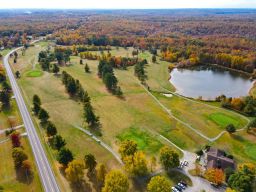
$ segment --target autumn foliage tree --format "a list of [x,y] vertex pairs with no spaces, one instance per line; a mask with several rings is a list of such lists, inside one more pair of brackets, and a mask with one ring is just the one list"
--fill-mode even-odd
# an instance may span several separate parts
[[117,170],[111,170],[106,176],[104,186],[102,190],[102,192],[127,192],[129,188],[129,184],[127,176],[125,175],[121,172]]
[[103,164],[98,164],[96,168],[96,176],[97,180],[100,184],[100,185],[104,183],[106,174],[107,174],[106,166]]
[[128,175],[135,176],[145,176],[148,172],[147,160],[144,153],[140,151],[136,152],[133,155],[127,156],[124,158],[125,168],[126,172],[130,174]]
[[13,148],[12,152],[12,156],[14,161],[15,168],[17,168],[17,169],[22,167],[23,160],[24,161],[28,159],[28,157],[22,149],[18,147],[19,148]]
[[210,182],[214,183],[215,185],[219,185],[223,183],[225,178],[223,171],[221,169],[217,169],[212,168],[208,169],[205,173],[205,175],[204,175],[206,179]]
[[21,145],[21,140],[20,142],[21,136],[20,138],[20,133],[15,131],[16,132],[13,132],[10,136],[12,143],[13,148],[20,147]]
[[65,169],[65,173],[67,178],[72,184],[76,184],[80,183],[83,179],[84,175],[84,167],[85,169],[83,162],[79,160],[74,160],[68,163],[68,167]]
[[178,153],[169,148],[170,147],[165,146],[164,147],[160,149],[160,161],[163,166],[166,170],[168,170],[172,168],[178,167],[180,163],[179,158],[179,157]]
[[150,192],[170,192],[171,186],[171,184],[169,180],[163,176],[155,176],[154,178],[153,176],[147,186],[147,191]]
[[119,152],[120,154],[122,159],[123,159],[127,156],[132,156],[136,153],[138,149],[137,150],[137,145],[134,141],[128,140],[123,141],[120,145],[119,150]]
[[91,154],[89,154],[91,153],[87,154],[84,156],[84,160],[85,168],[89,170],[88,171],[89,173],[93,173],[95,170],[95,168],[97,164],[95,157]]

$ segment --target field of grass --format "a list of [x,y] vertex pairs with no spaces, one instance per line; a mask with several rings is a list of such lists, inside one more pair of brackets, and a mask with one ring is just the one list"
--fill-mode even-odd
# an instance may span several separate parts
[[136,128],[132,127],[132,128],[125,130],[124,132],[117,136],[117,138],[121,141],[128,140],[132,140],[136,142],[138,146],[138,149],[150,154],[155,154],[159,151],[162,146],[163,148],[163,144],[155,138],[154,137],[154,136],[143,130]]
[[28,71],[26,74],[27,77],[39,77],[43,75],[43,72],[39,70],[30,70],[32,71]]
[[28,154],[29,159],[32,163],[32,169],[34,174],[32,182],[28,181],[26,177],[18,178],[17,177],[13,161],[11,154],[12,150],[12,146],[11,141],[8,141],[4,143],[0,144],[0,160],[1,158],[0,165],[0,186],[2,186],[3,187],[5,191],[39,191],[43,191],[40,181],[36,166],[34,162],[34,157],[33,157],[29,142],[27,138],[22,138],[22,145],[24,148],[25,153]]
[[174,115],[185,122],[190,124],[194,128],[198,130],[205,135],[209,137],[214,137],[218,135],[221,131],[225,130],[226,125],[233,123],[237,129],[241,128],[245,126],[247,122],[244,118],[229,111],[224,109],[218,108],[213,108],[203,104],[190,101],[179,97],[174,95],[170,98],[167,97],[159,93],[155,93],[154,95],[167,107],[171,110]]
[[209,119],[211,120],[221,127],[224,128],[229,124],[233,124],[235,127],[239,128],[239,121],[233,117],[231,117],[226,114],[219,112],[215,112],[217,113],[213,113],[209,115]]
[[256,162],[255,149],[256,147],[255,136],[249,134],[245,131],[241,131],[243,132],[238,132],[234,134],[231,134],[231,135],[227,133],[225,134],[219,139],[215,142],[214,141],[213,146],[215,146],[226,151],[227,153],[232,154],[237,162]]
[[[140,85],[138,81],[134,76],[132,67],[126,70],[115,70],[115,73],[119,81],[119,84],[124,94],[124,99],[118,98],[108,93],[101,79],[97,78],[97,61],[86,61],[91,69],[91,73],[87,74],[84,72],[83,65],[79,65],[79,57],[72,57],[71,61],[72,65],[61,69],[66,71],[79,80],[92,98],[92,102],[101,120],[102,126],[103,138],[108,144],[113,144],[113,138],[122,133],[127,129],[134,127],[149,131],[155,131],[165,135],[169,138],[174,138],[174,142],[182,147],[190,149],[196,149],[197,144],[194,140],[204,143],[204,140],[196,136],[191,134],[191,131],[173,119],[171,119],[147,93]],[[177,135],[179,135],[181,139],[177,139]]]
[[165,61],[161,61],[158,57],[156,63],[152,63],[151,60],[152,55],[148,52],[147,51],[139,54],[139,57],[147,60],[149,64],[149,65],[146,66],[146,70],[148,78],[147,83],[150,87],[151,90],[155,91],[166,92],[166,89],[171,91],[175,91],[175,87],[169,82],[170,74],[168,70],[169,63]]

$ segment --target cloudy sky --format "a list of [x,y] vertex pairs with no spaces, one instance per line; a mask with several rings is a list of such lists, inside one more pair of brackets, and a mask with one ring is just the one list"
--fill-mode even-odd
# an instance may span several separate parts
[[139,9],[148,8],[207,8],[256,8],[256,0],[5,0],[1,0],[0,7],[1,9],[8,8],[89,8],[87,9],[94,8],[106,9],[131,8],[141,8]]

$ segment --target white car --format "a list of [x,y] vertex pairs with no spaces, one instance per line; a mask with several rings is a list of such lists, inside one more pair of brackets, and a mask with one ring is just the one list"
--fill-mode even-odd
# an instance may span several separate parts
[[187,188],[181,183],[178,183],[178,186],[182,188],[183,190]]
[[178,190],[174,187],[171,188],[173,192],[179,192],[179,190]]

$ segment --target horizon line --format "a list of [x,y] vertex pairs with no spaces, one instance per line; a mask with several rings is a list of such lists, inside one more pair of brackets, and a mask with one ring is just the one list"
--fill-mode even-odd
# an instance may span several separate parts
[[191,9],[235,9],[239,10],[246,9],[252,10],[255,9],[256,11],[256,7],[251,7],[245,8],[247,7],[242,8],[234,7],[203,7],[185,8],[187,7],[181,8],[59,8],[51,7],[35,8],[37,7],[31,8],[33,7],[29,8],[20,8],[16,7],[10,8],[1,8],[0,6],[0,10],[11,10],[16,9],[21,10],[26,9],[43,10],[174,10]]

